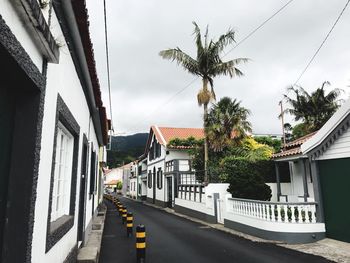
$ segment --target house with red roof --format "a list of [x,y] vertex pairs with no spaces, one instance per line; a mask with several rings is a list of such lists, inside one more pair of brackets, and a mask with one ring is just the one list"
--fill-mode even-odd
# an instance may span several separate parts
[[146,193],[143,194],[148,202],[165,207],[173,207],[175,199],[181,190],[184,184],[191,185],[198,185],[199,183],[195,178],[194,170],[191,166],[191,158],[188,152],[188,147],[182,146],[170,147],[169,142],[174,138],[185,139],[192,137],[199,139],[204,138],[204,132],[203,128],[184,128],[166,127],[152,126],[150,129],[149,135],[145,149],[144,157],[147,157],[147,175],[143,177],[139,181],[140,185],[140,189],[144,189]]
[[283,148],[280,152],[273,154],[272,158],[275,162],[276,178],[276,182],[267,184],[271,187],[272,193],[271,201],[298,202],[314,202],[314,195],[313,186],[310,167],[310,163],[306,155],[302,153],[301,146],[315,135],[317,133],[315,132],[309,134],[285,144]]
[[56,262],[76,262],[78,249],[86,244],[92,228],[92,223],[103,196],[102,165],[106,158],[104,148],[107,143],[109,125],[101,96],[101,92],[89,30],[89,23],[85,0],[55,1],[5,0],[0,3],[0,80],[1,84],[0,95],[0,256],[0,262],[33,262],[37,263]]

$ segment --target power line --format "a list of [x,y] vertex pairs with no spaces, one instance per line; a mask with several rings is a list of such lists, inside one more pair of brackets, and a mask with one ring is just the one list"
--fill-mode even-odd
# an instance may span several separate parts
[[109,57],[108,38],[107,20],[106,5],[106,0],[104,0],[104,14],[105,32],[105,41],[106,57],[107,75],[108,80],[108,84],[109,102],[110,111],[111,121],[111,128],[113,132],[114,130],[113,122],[112,107],[111,91],[110,74]]
[[[260,29],[267,23],[272,19],[284,9],[292,2],[295,0],[290,0],[280,8],[269,17],[265,20],[257,27],[247,35],[241,40],[231,49],[226,53],[224,55],[222,58],[223,58],[231,52],[248,39],[256,32]],[[172,101],[176,96],[180,94],[193,84],[199,77],[197,77],[194,79],[188,84],[185,87],[178,91],[164,103],[163,104],[159,106],[149,114],[149,117],[159,109],[163,107]]]
[[222,58],[223,58],[239,46],[245,41],[250,38],[253,34],[261,28],[272,19],[279,13],[284,9],[292,2],[295,0],[290,0],[280,8],[268,18],[262,22],[259,26],[252,31],[241,40],[232,48],[227,52],[226,52]]
[[296,85],[305,73],[317,55],[325,43],[335,27],[338,22],[346,9],[350,1],[350,0],[348,0],[345,5],[344,7],[335,21],[330,30],[327,34],[323,41],[309,61],[306,66],[297,79],[293,85],[293,86]]

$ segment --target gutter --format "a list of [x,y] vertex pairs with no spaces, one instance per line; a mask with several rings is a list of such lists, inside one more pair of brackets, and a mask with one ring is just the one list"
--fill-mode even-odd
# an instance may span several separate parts
[[97,107],[94,95],[92,83],[84,51],[84,49],[77,24],[72,4],[70,0],[54,0],[53,3],[54,8],[62,28],[65,34],[66,41],[69,48],[73,53],[72,55],[75,66],[76,66],[78,75],[81,82],[82,86],[86,99],[88,103],[89,110],[91,115],[97,137],[99,145],[104,145],[103,138],[99,108]]

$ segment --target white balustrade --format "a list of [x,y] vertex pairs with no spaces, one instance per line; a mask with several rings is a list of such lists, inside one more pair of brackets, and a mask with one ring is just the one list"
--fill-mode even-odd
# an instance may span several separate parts
[[234,198],[227,198],[227,211],[236,214],[254,218],[261,220],[275,222],[279,222],[295,224],[305,224],[316,223],[316,203],[312,202],[306,203],[292,203],[270,202],[259,201],[253,200],[249,200]]

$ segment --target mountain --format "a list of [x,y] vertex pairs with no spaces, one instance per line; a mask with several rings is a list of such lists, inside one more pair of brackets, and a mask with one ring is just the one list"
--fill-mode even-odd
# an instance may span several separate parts
[[148,133],[139,133],[134,135],[124,136],[112,136],[111,141],[111,150],[107,150],[107,165],[112,168],[117,167],[135,160],[144,153],[146,143],[148,137]]

